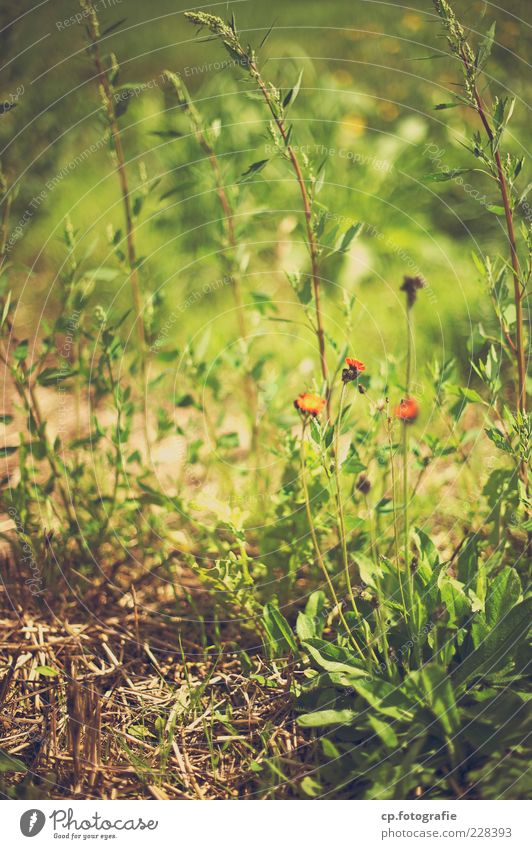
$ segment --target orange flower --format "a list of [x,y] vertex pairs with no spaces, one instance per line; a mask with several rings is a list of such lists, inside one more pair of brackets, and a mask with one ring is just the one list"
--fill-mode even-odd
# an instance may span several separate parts
[[407,423],[413,423],[417,418],[419,414],[419,403],[413,398],[407,398],[401,400],[400,404],[396,407],[394,412],[396,417]]
[[354,358],[348,357],[345,361],[347,366],[351,369],[355,370],[358,372],[363,372],[367,369],[364,363]]
[[295,408],[306,415],[316,416],[322,411],[326,404],[326,400],[317,394],[315,393],[301,393],[294,402]]

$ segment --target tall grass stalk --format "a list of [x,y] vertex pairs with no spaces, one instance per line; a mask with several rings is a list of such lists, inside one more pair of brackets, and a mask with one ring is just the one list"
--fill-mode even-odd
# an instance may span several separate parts
[[335,431],[334,444],[334,467],[336,487],[336,495],[338,515],[339,532],[340,536],[345,578],[348,592],[353,610],[358,617],[360,616],[354,595],[350,575],[344,514],[341,490],[339,450],[339,438],[343,413],[345,396],[347,384],[343,383],[340,395],[338,415]]
[[403,572],[401,568],[400,551],[399,525],[397,512],[397,503],[396,498],[397,490],[397,486],[394,451],[392,421],[389,409],[389,403],[387,398],[386,425],[390,463],[390,468],[392,491],[392,509],[395,557],[398,583],[400,591],[404,620],[407,627],[409,622],[409,615],[405,595],[403,581]]
[[311,278],[314,298],[315,316],[315,330],[318,346],[321,372],[325,387],[328,414],[330,419],[330,391],[328,367],[326,353],[324,324],[321,300],[321,285],[319,269],[319,247],[313,225],[312,199],[298,154],[291,142],[292,128],[288,126],[286,119],[286,108],[294,98],[294,94],[287,100],[274,85],[265,80],[258,66],[256,54],[250,46],[244,47],[237,32],[234,17],[227,23],[217,16],[201,12],[185,12],[186,19],[200,28],[206,28],[220,39],[234,61],[247,70],[263,98],[279,134],[280,147],[291,165],[300,191],[304,215],[311,269]]
[[93,60],[103,105],[106,114],[116,160],[116,169],[122,200],[126,236],[127,258],[132,295],[136,316],[135,322],[140,350],[140,367],[143,384],[143,424],[146,450],[149,454],[148,402],[147,395],[147,349],[144,319],[144,303],[138,269],[138,262],[134,218],[129,183],[121,134],[118,121],[114,88],[108,71],[104,66],[100,49],[100,40],[101,36],[99,20],[95,9],[90,0],[80,0],[80,5],[87,18],[87,30],[89,41],[89,52]]
[[[524,416],[527,408],[526,375],[526,345],[524,328],[523,303],[526,296],[526,289],[522,279],[513,215],[513,201],[506,168],[501,157],[500,144],[504,129],[511,116],[511,106],[505,115],[506,101],[498,101],[496,109],[490,117],[485,101],[479,90],[478,79],[490,51],[494,32],[487,37],[479,51],[475,52],[469,43],[463,27],[457,18],[452,6],[445,0],[434,0],[434,6],[444,25],[451,51],[462,64],[465,84],[465,98],[460,98],[477,113],[488,142],[488,153],[483,149],[482,155],[498,185],[503,207],[513,284],[515,311],[515,341],[508,336],[509,343],[515,357],[516,371],[516,410]],[[528,477],[528,466],[523,460],[520,465],[520,473],[525,485]]]

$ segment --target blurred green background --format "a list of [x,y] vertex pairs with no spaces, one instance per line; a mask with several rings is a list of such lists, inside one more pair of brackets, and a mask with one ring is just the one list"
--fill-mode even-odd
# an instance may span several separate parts
[[[292,112],[295,144],[304,145],[313,161],[327,160],[321,198],[336,223],[365,222],[364,230],[347,257],[334,257],[324,263],[328,331],[336,337],[348,336],[358,356],[392,356],[402,334],[398,289],[404,273],[422,273],[430,285],[418,311],[417,363],[454,354],[467,373],[468,347],[476,320],[491,321],[491,307],[477,278],[470,252],[490,252],[504,244],[500,223],[473,194],[494,202],[496,191],[481,174],[470,174],[468,190],[452,182],[426,183],[423,178],[443,165],[453,168],[472,164],[462,145],[465,127],[475,128],[475,116],[462,109],[435,111],[436,104],[449,101],[459,79],[430,2],[284,2],[249,1],[203,7],[224,17],[233,11],[246,39],[258,46],[271,25],[275,26],[261,53],[264,72],[279,85],[289,89],[303,67],[302,87]],[[171,328],[179,345],[212,322],[215,350],[231,340],[232,303],[228,287],[215,285],[222,277],[219,213],[209,169],[171,95],[162,89],[160,75],[165,67],[181,73],[206,119],[221,128],[217,144],[227,183],[233,185],[252,162],[268,157],[267,117],[261,104],[249,96],[250,86],[238,69],[220,66],[228,59],[219,46],[198,36],[182,16],[185,5],[167,0],[98,0],[102,29],[119,24],[101,45],[120,62],[120,83],[138,83],[144,90],[132,97],[120,119],[132,188],[157,180],[143,207],[137,233],[144,289],[162,306],[159,324],[176,309],[181,317]],[[96,85],[76,2],[2,3],[3,70],[1,98],[17,106],[0,116],[1,162],[9,180],[18,186],[11,224],[22,232],[9,254],[22,294],[21,320],[28,323],[58,304],[57,276],[64,261],[63,222],[67,214],[78,233],[81,252],[90,252],[89,267],[117,267],[108,245],[109,226],[121,227],[120,196],[107,146]],[[272,304],[253,320],[270,345],[283,346],[289,358],[313,351],[310,336],[294,347],[273,320],[265,330],[263,320],[296,313],[293,293],[283,272],[306,263],[297,188],[283,163],[274,160],[253,182],[233,189],[241,240],[250,256],[245,277],[248,303],[258,291]],[[532,42],[530,3],[522,0],[500,7],[481,2],[454,4],[474,32],[484,33],[494,18],[497,22],[496,43],[488,70],[494,90],[518,96],[509,146],[526,153],[531,83],[527,60]],[[127,305],[129,294],[123,279],[102,272],[92,301]],[[345,294],[356,296],[353,328],[346,327],[341,307]],[[523,185],[532,178],[525,170]]]

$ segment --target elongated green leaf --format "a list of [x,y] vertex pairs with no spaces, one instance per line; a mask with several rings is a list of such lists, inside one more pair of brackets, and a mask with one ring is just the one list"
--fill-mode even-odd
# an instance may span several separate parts
[[18,446],[0,446],[0,457],[5,457],[9,456],[14,453],[18,450]]
[[457,731],[460,725],[460,719],[451,679],[444,668],[434,663],[426,664],[422,669],[411,672],[406,685],[407,689],[417,696],[422,703],[426,704],[431,711],[438,720],[447,735],[452,735]]
[[316,625],[313,617],[311,617],[304,613],[300,612],[297,619],[296,626],[296,631],[298,636],[301,641],[309,640],[317,636],[316,631]]
[[335,725],[350,725],[354,723],[358,715],[355,711],[347,709],[339,710],[327,709],[304,714],[298,718],[298,724],[308,728]]
[[356,692],[361,696],[378,712],[393,719],[404,721],[409,721],[414,718],[413,705],[407,696],[394,685],[388,682],[376,678],[365,680],[353,680],[352,685]]
[[370,725],[385,745],[387,747],[391,749],[396,749],[398,744],[398,739],[394,729],[391,725],[373,714],[368,714],[368,720]]
[[0,774],[6,772],[26,772],[28,768],[21,760],[0,749]]
[[464,683],[474,676],[482,676],[494,671],[504,662],[509,660],[529,631],[532,614],[532,598],[528,598],[511,609],[507,614],[487,636],[483,642],[469,654],[453,673],[452,677],[455,684]]
[[263,621],[268,634],[280,654],[288,651],[297,654],[298,649],[290,626],[278,607],[274,603],[270,602],[264,606],[263,613]]
[[257,174],[268,164],[269,160],[265,159],[266,160],[261,160],[251,164],[245,172],[240,177],[237,182],[240,183],[246,182],[250,180]]
[[475,59],[475,64],[478,69],[482,70],[486,63],[491,53],[492,47],[494,42],[496,25],[494,20],[479,46]]
[[504,617],[517,602],[521,593],[521,583],[518,574],[514,568],[508,566],[504,568],[488,586],[485,604],[485,613],[488,626],[494,628]]
[[328,672],[335,673],[345,672],[354,677],[367,677],[368,673],[364,668],[359,665],[354,656],[346,650],[318,638],[312,640],[308,640],[303,643],[305,649],[309,654],[318,666]]
[[76,375],[78,371],[71,369],[59,369],[52,367],[45,369],[38,376],[37,381],[39,385],[45,387],[50,386],[68,379]]
[[46,677],[56,677],[60,674],[58,670],[54,668],[47,665],[42,665],[44,666],[39,666],[35,668],[35,672],[36,672]]
[[294,102],[299,92],[303,75],[303,68],[299,74],[297,81],[293,88],[289,90],[285,97],[283,101],[283,106],[285,109]]

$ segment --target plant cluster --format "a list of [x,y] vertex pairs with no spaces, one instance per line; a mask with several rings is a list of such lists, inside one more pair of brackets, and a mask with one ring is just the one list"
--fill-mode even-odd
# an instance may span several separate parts
[[[310,761],[290,778],[296,795],[357,798],[484,797],[525,794],[528,683],[526,633],[532,610],[527,578],[532,536],[529,477],[532,424],[527,408],[527,290],[532,272],[532,230],[518,218],[525,193],[518,185],[525,159],[504,149],[513,103],[505,97],[489,98],[484,73],[495,37],[493,27],[475,46],[447,1],[434,0],[452,56],[463,73],[461,92],[437,108],[473,109],[479,124],[468,145],[477,167],[427,175],[427,181],[449,180],[471,169],[494,189],[490,211],[504,223],[500,256],[473,256],[494,310],[489,325],[480,323],[469,358],[475,384],[464,383],[461,365],[452,358],[415,363],[418,308],[428,294],[425,277],[408,272],[392,284],[401,317],[397,350],[384,357],[371,349],[353,319],[359,305],[351,292],[340,297],[331,280],[366,231],[363,223],[338,217],[325,201],[327,159],[309,155],[292,116],[303,81],[302,71],[287,89],[267,78],[262,55],[270,32],[256,49],[243,42],[235,21],[198,11],[184,16],[200,32],[223,46],[245,89],[237,94],[266,126],[269,154],[235,175],[223,122],[190,94],[181,75],[167,69],[160,77],[168,108],[156,133],[170,161],[184,138],[197,182],[198,217],[213,224],[212,265],[223,286],[232,294],[224,350],[213,353],[209,332],[173,334],[173,302],[154,285],[153,258],[141,255],[139,234],[152,206],[174,200],[181,188],[164,175],[150,178],[144,166],[136,174],[126,154],[124,119],[138,86],[122,79],[117,56],[105,53],[105,36],[91,0],[81,0],[91,61],[101,103],[100,116],[120,194],[121,222],[109,225],[106,265],[81,245],[75,221],[65,220],[58,312],[31,338],[19,338],[18,302],[10,283],[17,269],[6,251],[13,191],[2,174],[3,213],[0,246],[2,284],[0,357],[17,402],[1,419],[19,430],[0,450],[9,465],[0,498],[11,525],[5,533],[29,609],[56,609],[63,593],[82,598],[88,586],[113,587],[124,563],[131,574],[118,580],[119,592],[134,594],[136,581],[163,580],[159,609],[178,618],[176,645],[187,628],[201,630],[202,646],[228,652],[236,647],[235,622],[247,646],[242,655],[267,657],[272,681],[286,680],[291,709],[312,750]],[[249,234],[249,212],[269,172],[277,175],[295,208],[292,239],[300,247],[298,271],[272,271],[294,300],[258,291],[252,277],[274,261]],[[262,334],[273,326],[303,336],[312,353],[310,368],[290,367],[290,351],[269,351]],[[143,722],[140,735],[155,736],[169,758],[177,716]],[[445,476],[451,469],[461,500],[454,516],[446,512]],[[158,451],[180,451],[179,468],[163,483]],[[104,295],[118,281],[129,288],[128,309],[118,310]],[[190,575],[209,601],[200,611],[182,575]],[[479,493],[479,467],[492,449],[496,460]],[[48,417],[49,400],[59,415]]]

